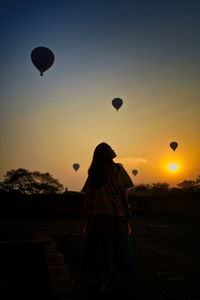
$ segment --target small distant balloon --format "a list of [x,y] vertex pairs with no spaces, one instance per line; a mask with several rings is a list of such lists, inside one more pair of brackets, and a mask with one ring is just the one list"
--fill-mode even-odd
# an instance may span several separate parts
[[112,104],[114,108],[118,111],[118,110],[122,105],[123,104],[123,100],[119,98],[115,98],[112,100]]
[[52,51],[49,49],[45,47],[38,47],[34,49],[31,54],[31,58],[32,62],[36,68],[40,71],[40,75],[43,76],[43,73],[53,65],[55,57]]
[[78,163],[74,163],[73,166],[74,170],[77,171],[79,169],[80,165]]
[[171,142],[170,145],[171,148],[175,151],[178,146],[178,143],[176,142]]
[[134,176],[136,176],[138,172],[138,170],[134,169],[132,172]]

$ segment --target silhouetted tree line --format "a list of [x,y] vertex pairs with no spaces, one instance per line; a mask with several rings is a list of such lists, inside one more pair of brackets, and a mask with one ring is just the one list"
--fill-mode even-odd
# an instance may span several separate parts
[[[22,194],[30,195],[37,194],[56,194],[61,193],[64,189],[63,185],[61,184],[60,184],[58,180],[53,178],[49,173],[41,173],[37,171],[31,172],[25,169],[20,168],[16,170],[11,170],[7,172],[4,176],[4,180],[0,183],[0,189],[1,191],[10,192],[19,192]],[[65,192],[67,189],[66,187]]]
[[197,180],[185,180],[178,184],[177,183],[177,187],[174,187],[170,188],[169,184],[164,182],[164,183],[159,182],[150,184],[144,184],[136,185],[133,190],[133,192],[135,191],[141,193],[147,194],[154,193],[168,193],[195,192],[200,192],[200,175],[195,179]]
[[[69,192],[66,186],[65,190],[64,187],[58,180],[53,178],[49,173],[41,173],[37,171],[31,172],[25,169],[20,168],[16,170],[11,170],[7,172],[4,176],[4,180],[0,184],[0,191],[9,192],[18,192],[25,195],[52,195],[59,194],[63,195],[78,192]],[[177,185],[177,187],[170,188],[168,183],[156,182],[158,183],[136,185],[129,194],[136,192],[144,194],[155,193],[183,192],[193,192],[200,191],[200,175],[194,180],[185,180]]]

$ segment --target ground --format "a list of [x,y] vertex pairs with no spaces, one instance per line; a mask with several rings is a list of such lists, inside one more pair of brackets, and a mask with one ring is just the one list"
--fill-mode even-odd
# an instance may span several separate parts
[[[200,245],[199,241],[200,233],[200,220],[188,217],[162,216],[139,216],[133,219],[133,233],[130,237],[130,240],[133,253],[133,271],[127,278],[120,277],[118,289],[111,295],[117,299],[156,299],[160,300],[165,299],[200,299],[200,291],[199,287],[200,277]],[[51,274],[55,273],[55,277],[51,275],[51,281],[54,286],[52,293],[52,299],[87,299],[96,297],[103,298],[110,297],[110,295],[102,295],[96,291],[95,286],[91,281],[84,280],[80,274],[80,266],[85,243],[85,236],[82,232],[83,222],[82,218],[35,218],[15,218],[1,217],[0,226],[1,260],[10,262],[0,270],[0,295],[7,290],[9,291],[12,285],[16,285],[17,276],[21,276],[21,286],[24,279],[23,274],[20,275],[19,269],[23,270],[24,263],[22,258],[18,259],[18,253],[15,249],[15,259],[12,258],[11,244],[25,244],[33,245],[33,250],[29,259],[29,263],[36,253],[34,244],[38,242],[41,245],[45,245],[45,252],[48,257],[47,262],[47,267]],[[50,281],[46,280],[46,288],[41,292],[44,294],[36,299],[50,299]],[[15,299],[25,299],[21,288],[15,291]],[[33,290],[30,283],[30,289],[26,288],[26,295]],[[22,297],[16,295],[17,291],[20,291]],[[55,259],[56,255],[63,259]],[[52,281],[57,280],[56,286]],[[1,299],[9,299],[7,296]],[[44,274],[49,273],[43,270]],[[14,269],[18,268],[17,273]],[[18,275],[13,277],[16,272]],[[18,263],[14,263],[17,259]],[[68,285],[64,284],[68,281]],[[56,278],[56,273],[59,274]],[[5,250],[7,246],[8,251]]]

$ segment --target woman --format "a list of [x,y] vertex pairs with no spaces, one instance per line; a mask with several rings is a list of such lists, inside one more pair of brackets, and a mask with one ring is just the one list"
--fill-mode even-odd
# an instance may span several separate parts
[[100,280],[101,290],[107,290],[106,283],[106,275],[113,281],[118,273],[126,273],[131,270],[132,258],[128,235],[131,231],[128,223],[131,219],[131,213],[128,204],[128,189],[134,186],[129,176],[121,164],[118,164],[112,161],[117,156],[114,151],[107,143],[100,143],[95,149],[91,165],[88,171],[88,177],[82,190],[85,195],[84,210],[85,222],[84,231],[86,234],[86,244],[83,268],[83,272],[93,276],[96,274]]

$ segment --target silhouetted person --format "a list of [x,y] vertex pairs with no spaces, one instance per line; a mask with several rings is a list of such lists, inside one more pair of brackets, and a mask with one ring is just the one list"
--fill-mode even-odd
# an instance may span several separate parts
[[[100,289],[103,291],[109,290],[108,286],[113,288],[118,274],[126,274],[131,271],[132,259],[132,254],[129,242],[129,235],[131,231],[129,223],[131,219],[131,212],[128,205],[128,189],[134,186],[129,176],[121,164],[113,163],[113,158],[117,156],[113,149],[106,143],[100,143],[95,149],[92,162],[88,172],[88,177],[82,190],[86,196],[84,206],[85,223],[84,230],[86,234],[86,245],[83,266],[83,273],[94,277],[96,275],[100,282]],[[108,278],[110,281],[108,284]]]

